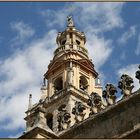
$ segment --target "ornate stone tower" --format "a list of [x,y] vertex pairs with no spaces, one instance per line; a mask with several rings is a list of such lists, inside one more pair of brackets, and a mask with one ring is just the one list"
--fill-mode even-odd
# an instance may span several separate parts
[[86,41],[85,33],[81,32],[75,28],[74,23],[71,16],[67,16],[67,27],[64,32],[59,32],[57,36],[56,40],[58,47],[54,52],[54,56],[49,65],[47,71],[44,75],[44,83],[41,89],[42,93],[40,101],[36,104],[32,106],[31,103],[31,94],[30,97],[30,103],[29,108],[26,113],[27,113],[26,119],[26,125],[27,129],[25,133],[20,138],[38,138],[36,137],[45,138],[56,138],[67,129],[70,129],[70,127],[85,119],[90,115],[91,111],[90,105],[87,103],[90,95],[96,92],[100,97],[102,93],[102,88],[99,81],[98,74],[94,69],[94,65],[88,55],[88,52],[85,45]]

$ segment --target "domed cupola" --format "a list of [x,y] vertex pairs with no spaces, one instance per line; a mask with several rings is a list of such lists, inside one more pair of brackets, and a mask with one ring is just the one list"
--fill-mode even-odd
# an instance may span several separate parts
[[88,58],[88,52],[86,48],[85,49],[86,38],[84,33],[82,32],[81,32],[75,28],[74,23],[72,17],[73,16],[68,16],[67,19],[67,27],[65,31],[61,32],[59,32],[56,39],[56,44],[57,42],[58,47],[55,51],[54,54],[57,55],[61,54],[63,51],[67,51],[71,50],[72,51],[76,51],[80,53],[85,57]]

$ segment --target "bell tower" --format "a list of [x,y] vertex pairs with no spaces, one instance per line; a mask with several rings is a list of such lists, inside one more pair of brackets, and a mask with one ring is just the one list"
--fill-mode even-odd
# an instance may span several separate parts
[[[40,137],[44,137],[47,138],[43,132],[43,130],[49,132],[52,138],[55,134],[57,136],[62,133],[63,133],[65,129],[70,129],[70,127],[87,118],[90,114],[90,108],[87,101],[92,92],[96,92],[100,97],[102,94],[102,87],[99,80],[98,75],[94,68],[94,65],[88,55],[88,51],[85,45],[86,43],[86,37],[84,33],[76,29],[72,16],[67,16],[67,27],[63,32],[59,32],[56,39],[57,46],[58,46],[54,52],[54,56],[49,65],[48,64],[48,69],[44,75],[43,85],[41,88],[42,93],[41,94],[41,98],[39,103],[29,108],[27,112],[27,116],[25,119],[27,123],[27,129],[26,136],[25,134],[20,138],[28,138],[29,136],[27,133],[31,133],[36,127],[40,127],[40,129],[43,129]],[[33,120],[38,117],[34,124]],[[37,136],[32,136],[33,139]],[[31,94],[30,97],[31,99]]]
[[[74,24],[73,20],[71,16],[67,16],[67,27],[65,31],[61,32],[58,33],[56,40],[58,47],[54,52],[54,56],[53,60],[49,64],[47,72],[44,74],[44,78],[48,81],[48,103],[47,101],[45,107],[47,112],[51,114],[52,114],[53,118],[53,128],[52,128],[54,132],[59,132],[58,123],[59,123],[57,114],[63,110],[61,109],[65,109],[67,113],[69,113],[70,117],[69,121],[71,121],[68,127],[74,125],[75,121],[76,121],[74,115],[73,113],[72,115],[72,110],[75,105],[75,101],[80,102],[85,106],[87,106],[85,102],[86,102],[87,98],[92,92],[96,92],[101,96],[102,92],[102,88],[99,82],[98,75],[94,68],[94,65],[88,56],[88,52],[85,45],[86,41],[85,33],[78,31],[74,25]],[[88,113],[86,113],[84,117],[84,118],[88,117]],[[51,105],[47,105],[50,104],[51,102]]]
[[99,82],[98,75],[94,68],[94,65],[88,56],[88,52],[85,46],[86,40],[85,33],[81,32],[75,28],[74,23],[71,16],[67,16],[67,27],[65,31],[61,32],[58,33],[56,40],[58,47],[54,52],[54,57],[52,61],[50,63],[48,67],[48,71],[44,74],[45,79],[49,80],[48,81],[48,95],[49,97],[57,95],[57,94],[65,89],[69,89],[73,88],[85,93],[90,93],[94,91],[99,93],[100,95],[102,90],[102,89]]

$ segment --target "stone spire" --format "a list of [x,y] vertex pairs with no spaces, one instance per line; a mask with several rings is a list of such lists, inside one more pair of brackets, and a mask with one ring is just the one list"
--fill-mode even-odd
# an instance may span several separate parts
[[29,101],[28,110],[30,110],[32,106],[32,94],[29,94]]

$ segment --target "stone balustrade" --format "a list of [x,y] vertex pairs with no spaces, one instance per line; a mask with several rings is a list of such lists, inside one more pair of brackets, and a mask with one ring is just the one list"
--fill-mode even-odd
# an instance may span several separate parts
[[[79,46],[81,45],[76,45],[74,48],[73,45],[69,45],[69,49],[80,51],[82,53],[87,56],[88,52],[86,48]],[[63,45],[59,47],[54,51],[54,55],[56,55],[63,51],[64,51],[68,50],[66,49],[66,45]]]

